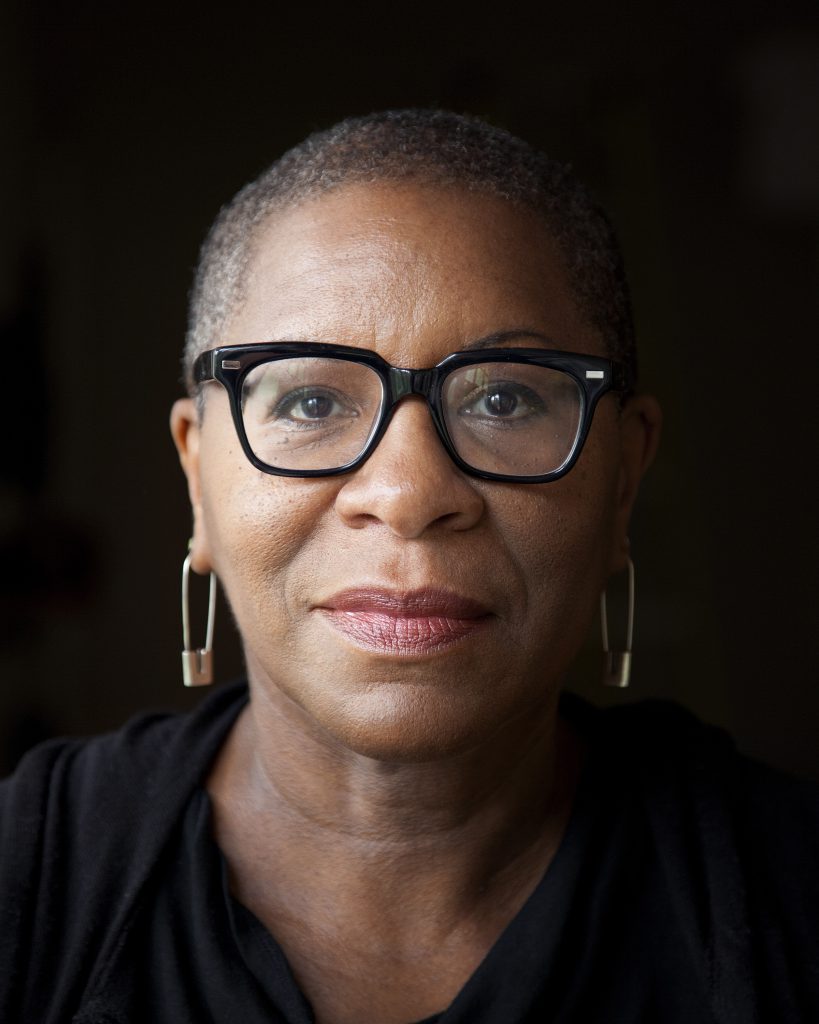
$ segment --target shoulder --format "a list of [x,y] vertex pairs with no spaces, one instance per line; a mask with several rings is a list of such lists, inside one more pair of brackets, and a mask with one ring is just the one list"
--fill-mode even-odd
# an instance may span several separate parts
[[243,684],[233,684],[213,693],[194,711],[188,714],[150,713],[137,716],[116,732],[89,739],[58,739],[41,744],[26,755],[13,775],[0,782],[0,837],[7,828],[23,823],[88,812],[98,816],[112,798],[117,811],[126,814],[129,798],[138,803],[154,800],[160,791],[175,790],[194,782],[206,767],[247,698],[247,687]]
[[590,740],[591,746],[609,766],[618,782],[640,790],[649,803],[667,807],[672,795],[677,804],[694,804],[698,809],[697,819],[702,827],[719,819],[730,821],[738,840],[758,833],[753,852],[763,853],[764,848],[799,844],[819,853],[819,784],[786,774],[740,753],[727,731],[701,721],[697,716],[673,702],[652,700],[600,710],[570,700],[570,708],[577,708],[580,725]]
[[[804,1005],[819,1013],[819,794],[816,783],[789,776],[739,753],[729,735],[671,702],[648,701],[601,711],[577,704],[578,725],[588,736],[598,786],[607,787],[609,799],[625,793],[639,806],[676,915],[691,948],[704,951],[719,1003],[743,1007],[757,1006],[762,1019],[801,1020]],[[570,719],[576,703],[570,699]]]
[[53,964],[52,986],[77,985],[102,955],[106,942],[122,931],[189,798],[202,779],[248,695],[244,685],[234,685],[215,691],[191,714],[140,715],[117,732],[89,740],[55,740],[34,749],[23,760],[14,775],[0,783],[0,1019],[15,1019],[3,1014],[33,968],[30,951],[35,951],[36,958]]
[[601,709],[574,694],[564,693],[561,702],[561,712],[589,742],[592,748],[604,750],[610,755],[616,754],[616,762],[626,770],[638,772],[650,766],[679,777],[722,776],[738,784],[764,788],[781,786],[808,800],[819,796],[819,784],[788,775],[742,754],[727,730],[703,721],[691,711],[672,701],[651,699]]

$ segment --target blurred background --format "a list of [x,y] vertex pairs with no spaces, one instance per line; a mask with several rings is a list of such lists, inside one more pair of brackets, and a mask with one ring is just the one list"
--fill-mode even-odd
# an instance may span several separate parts
[[[633,289],[644,387],[659,395],[667,416],[661,457],[646,482],[631,538],[639,588],[633,687],[623,695],[598,687],[599,640],[591,636],[570,685],[597,702],[672,697],[732,732],[743,751],[819,779],[817,632],[817,356],[819,311],[819,19],[814,1],[730,4],[692,0],[676,16],[657,4],[550,3],[481,15],[468,7],[246,8],[177,4],[160,12],[149,5],[8,0],[0,9],[0,197],[0,326],[4,367],[0,425],[0,773],[10,769],[28,745],[49,735],[107,730],[144,707],[190,708],[199,695],[183,691],[180,679],[179,573],[190,528],[186,494],[167,428],[168,409],[178,394],[187,294],[199,245],[219,206],[291,144],[347,115],[388,107],[430,104],[483,115],[573,165],[612,214],[622,239]],[[242,672],[228,608],[220,607],[215,658],[220,680]]]

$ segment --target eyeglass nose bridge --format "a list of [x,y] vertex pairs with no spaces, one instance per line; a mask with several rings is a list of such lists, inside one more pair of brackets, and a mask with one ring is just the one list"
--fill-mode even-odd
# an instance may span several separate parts
[[440,379],[437,368],[417,369],[394,367],[390,366],[388,372],[388,396],[386,406],[382,414],[381,426],[373,439],[373,445],[376,445],[391,421],[398,405],[405,398],[416,395],[424,399],[436,431],[443,446],[455,462],[460,465],[460,461],[449,438],[437,406],[439,399],[438,390]]
[[390,405],[394,405],[402,399],[410,395],[419,395],[428,400],[432,391],[435,377],[434,370],[426,369],[413,369],[390,367],[389,371]]

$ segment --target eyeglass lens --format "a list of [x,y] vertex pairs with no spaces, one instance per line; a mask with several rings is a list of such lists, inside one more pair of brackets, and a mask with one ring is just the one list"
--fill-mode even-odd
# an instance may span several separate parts
[[[371,367],[350,361],[312,356],[276,360],[255,366],[243,380],[241,405],[246,437],[256,457],[274,469],[319,471],[337,469],[354,461],[364,450],[377,427],[386,398],[381,378]],[[567,374],[551,368],[528,364],[488,362],[463,366],[448,374],[442,390],[443,417],[454,447],[463,461],[477,470],[511,476],[540,476],[560,468],[572,451],[580,428],[583,397],[577,382]]]

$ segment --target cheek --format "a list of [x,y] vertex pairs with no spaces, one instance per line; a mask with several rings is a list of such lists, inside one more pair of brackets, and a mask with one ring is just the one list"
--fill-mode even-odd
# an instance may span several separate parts
[[265,633],[285,633],[294,613],[288,606],[288,597],[294,592],[289,582],[294,575],[304,578],[310,571],[304,555],[312,548],[307,542],[321,532],[325,514],[333,505],[334,489],[325,481],[307,481],[277,477],[256,471],[238,450],[231,456],[202,458],[202,512],[214,567],[233,610],[243,635],[253,632],[253,623],[265,612]]
[[603,453],[590,449],[567,476],[554,483],[539,486],[531,492],[520,490],[513,492],[505,512],[507,536],[520,572],[527,579],[528,621],[553,643],[557,637],[565,637],[571,646],[581,640],[595,611],[607,575],[615,523],[616,493],[616,473],[605,468],[609,463],[602,458]]

